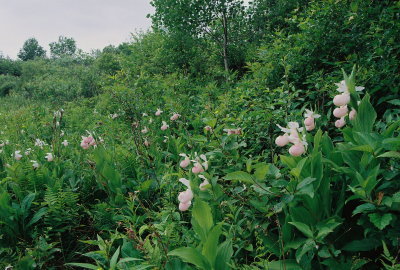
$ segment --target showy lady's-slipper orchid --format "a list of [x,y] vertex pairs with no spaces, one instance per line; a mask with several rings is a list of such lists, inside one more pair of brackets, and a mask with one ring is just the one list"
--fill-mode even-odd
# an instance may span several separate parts
[[162,121],[162,123],[161,130],[166,131],[164,130],[168,129],[169,125],[164,121]]
[[206,189],[205,185],[206,186],[210,184],[209,183],[205,176],[201,175],[199,175],[199,178],[203,179],[203,182],[199,185],[199,189],[202,191],[205,191]]
[[156,116],[160,116],[163,112],[162,110],[158,108],[156,112],[155,113]]
[[334,109],[333,114],[336,118],[340,118],[345,117],[348,113],[348,106],[346,105],[342,106],[339,106],[341,107]]
[[145,126],[141,131],[141,133],[145,134],[149,132],[149,129]]
[[304,121],[305,126],[307,131],[310,131],[314,129],[315,127],[315,119],[320,118],[320,115],[310,110],[306,109],[306,113],[305,111],[304,116],[306,119]]
[[86,137],[84,136],[82,136],[82,140],[80,145],[83,149],[87,149],[91,146],[96,146],[96,142],[92,135],[90,135]]
[[198,157],[196,152],[195,154],[196,156],[195,160],[191,160],[194,162],[194,166],[193,166],[192,171],[195,175],[196,174],[203,172],[208,169],[208,161],[205,155],[203,154],[199,156]]
[[349,114],[349,118],[350,120],[354,120],[355,116],[356,118],[357,112],[355,109],[352,109]]
[[344,117],[341,118],[335,122],[335,126],[338,128],[343,128],[341,127],[345,126],[346,122]]
[[289,137],[287,133],[284,133],[286,134],[277,137],[275,141],[276,145],[277,145],[281,147],[282,147],[288,144],[289,142]]
[[193,199],[193,193],[191,189],[189,180],[188,180],[184,178],[181,178],[178,180],[188,188],[184,191],[179,193],[178,198],[179,202],[179,210],[182,211],[187,211],[191,204],[191,200]]
[[180,167],[182,168],[186,168],[190,163],[191,162],[189,156],[185,155],[187,154],[182,153],[178,155],[186,158],[180,162]]
[[181,115],[177,113],[174,113],[170,118],[171,121],[174,121],[178,119]]
[[50,162],[54,160],[54,158],[52,154],[53,153],[46,153],[48,154],[44,157],[46,158],[48,162]]
[[20,153],[22,152],[18,150],[14,152],[14,156],[15,160],[19,161],[20,159],[21,161],[22,155]]

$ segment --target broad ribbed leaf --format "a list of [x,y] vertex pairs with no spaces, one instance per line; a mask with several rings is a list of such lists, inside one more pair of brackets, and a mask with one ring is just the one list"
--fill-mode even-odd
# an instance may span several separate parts
[[195,248],[189,247],[183,247],[174,250],[168,253],[169,256],[177,256],[182,259],[182,261],[193,264],[199,268],[205,270],[210,270],[211,268],[205,257],[197,250]]

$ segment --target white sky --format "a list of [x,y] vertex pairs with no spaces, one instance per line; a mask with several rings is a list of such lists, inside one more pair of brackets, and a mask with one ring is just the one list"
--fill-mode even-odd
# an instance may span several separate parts
[[150,0],[0,0],[0,50],[5,56],[16,57],[25,40],[29,38],[34,37],[38,40],[40,45],[49,53],[49,49],[48,44],[53,41],[57,41],[60,35],[74,38],[77,43],[77,47],[88,52],[92,49],[101,49],[110,44],[117,45],[130,39],[130,33],[149,29],[152,21],[145,16],[153,12],[153,8],[150,4]]

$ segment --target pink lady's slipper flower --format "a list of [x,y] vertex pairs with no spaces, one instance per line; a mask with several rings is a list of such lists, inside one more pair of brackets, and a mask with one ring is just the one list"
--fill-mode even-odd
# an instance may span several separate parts
[[161,130],[164,131],[167,129],[168,129],[169,125],[166,125],[168,124],[164,121],[162,121],[162,123]]
[[[338,86],[337,91],[343,94],[336,95],[333,100],[333,103],[337,106],[342,106],[347,105],[350,101],[350,93],[347,86],[345,81],[343,79],[342,81],[338,83],[334,83]],[[365,89],[365,87],[360,86],[356,86],[355,89],[357,91],[361,91]]]
[[192,193],[191,189],[188,189],[184,191],[179,193],[178,198],[178,200],[182,203],[186,203],[190,202],[193,198],[193,191]]
[[53,153],[46,153],[48,154],[44,157],[46,158],[48,162],[52,162],[54,159],[53,155],[51,154]]
[[297,143],[293,145],[289,148],[289,154],[293,156],[297,156],[296,157],[301,155],[305,152],[305,148],[303,144],[301,143]]
[[203,172],[204,172],[204,169],[200,163],[196,162],[193,167],[192,170],[193,173],[196,174]]
[[150,145],[150,143],[147,139],[144,141],[144,145],[147,147],[151,146]]
[[109,118],[114,119],[118,117],[119,115],[116,113],[112,113],[114,114],[109,114]]
[[14,156],[15,160],[19,161],[20,159],[21,161],[22,155],[20,153],[22,152],[18,150],[14,152]]
[[87,149],[91,146],[95,146],[96,144],[96,142],[92,135],[90,135],[87,137],[82,136],[82,140],[80,145],[83,149]]
[[69,144],[67,140],[65,140],[61,143],[66,147],[69,145]]
[[207,131],[211,132],[212,130],[211,126],[206,126],[203,128]]
[[200,190],[205,191],[206,189],[205,185],[206,186],[210,184],[209,183],[205,176],[201,175],[199,175],[199,178],[203,179],[203,181],[199,186]]
[[347,105],[350,101],[350,94],[348,93],[342,93],[344,94],[336,95],[333,100],[334,105],[338,106],[342,106]]
[[231,135],[241,135],[242,131],[241,133],[241,128],[236,128],[238,129],[223,129],[225,130],[222,130],[226,132],[228,136]]
[[315,127],[315,119],[320,118],[320,115],[310,110],[306,109],[304,115],[305,118],[304,123],[307,131],[310,131],[314,129]]
[[185,191],[179,193],[178,198],[179,202],[179,210],[182,211],[187,211],[191,204],[191,200],[193,199],[193,193],[190,187],[190,181],[184,178],[180,178],[179,181],[184,184],[187,188]]
[[175,113],[171,116],[170,120],[173,121],[177,120],[181,115],[177,113]]
[[335,122],[335,126],[338,128],[341,128],[346,125],[345,118],[343,117],[341,118]]
[[349,114],[349,118],[350,120],[354,120],[355,116],[356,118],[357,112],[355,109],[352,109]]
[[141,133],[145,134],[149,132],[149,129],[145,126],[141,131]]
[[182,168],[186,168],[190,163],[191,162],[189,156],[185,155],[187,154],[182,153],[178,155],[186,158],[180,162],[180,167]]
[[194,163],[194,167],[193,165],[192,171],[195,175],[196,174],[203,172],[208,169],[208,161],[205,155],[203,154],[199,156],[197,156],[197,153],[195,153],[196,157],[196,159],[191,161],[195,162]]
[[[348,86],[346,84],[345,80],[340,81],[342,82],[336,83],[335,84],[337,87],[338,85],[337,91],[343,93],[349,93]],[[356,85],[355,90],[359,92],[360,91],[362,91],[366,88],[362,86],[357,86]]]
[[34,160],[30,160],[31,164],[32,162],[32,167],[35,169],[39,168],[39,166],[40,166],[38,162]]
[[279,145],[277,146],[282,147],[288,144],[289,142],[289,137],[287,133],[284,133],[286,134],[277,137],[275,141],[276,145]]
[[155,113],[156,116],[160,116],[161,115],[163,111],[158,108],[156,112]]
[[336,118],[340,118],[345,117],[348,113],[348,109],[347,105],[343,105],[345,106],[340,106],[339,108],[335,108],[333,112],[333,114]]
[[190,201],[186,203],[179,203],[179,210],[183,212],[183,211],[187,211],[189,208],[191,204],[191,201]]

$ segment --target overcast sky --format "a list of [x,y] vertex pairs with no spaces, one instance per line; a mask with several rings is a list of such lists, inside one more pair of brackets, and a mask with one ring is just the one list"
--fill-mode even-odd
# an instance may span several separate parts
[[150,0],[0,0],[0,52],[15,59],[25,40],[34,36],[44,48],[49,52],[48,44],[53,41],[56,41],[60,35],[72,37],[76,40],[78,48],[88,52],[92,49],[101,49],[110,44],[116,45],[130,39],[130,33],[142,30],[146,30],[150,28],[151,20],[145,16],[154,11],[150,4]]

